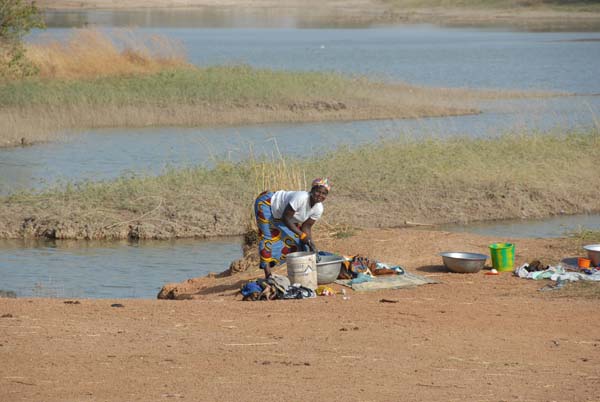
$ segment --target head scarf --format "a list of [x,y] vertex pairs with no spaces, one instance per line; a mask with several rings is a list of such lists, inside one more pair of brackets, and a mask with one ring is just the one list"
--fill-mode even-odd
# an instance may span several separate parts
[[312,187],[319,186],[325,187],[329,192],[331,188],[331,185],[328,178],[324,177],[326,178],[317,178],[312,181]]

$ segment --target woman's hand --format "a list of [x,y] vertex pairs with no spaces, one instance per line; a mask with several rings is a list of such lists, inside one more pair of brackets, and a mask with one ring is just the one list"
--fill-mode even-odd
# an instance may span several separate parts
[[308,244],[312,241],[310,236],[309,234],[305,232],[301,232],[299,236],[300,240],[302,244]]
[[316,250],[312,241],[312,227],[316,221],[310,218],[303,222],[300,228],[294,223],[292,219],[295,213],[295,212],[288,203],[285,209],[282,218],[287,227],[299,237],[301,244],[309,245],[310,248]]

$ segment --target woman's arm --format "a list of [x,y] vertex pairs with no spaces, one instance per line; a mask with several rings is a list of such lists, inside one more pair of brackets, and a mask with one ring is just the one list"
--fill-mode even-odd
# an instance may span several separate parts
[[310,218],[305,221],[299,228],[293,221],[293,217],[295,213],[294,209],[288,204],[285,209],[283,214],[282,219],[288,228],[293,232],[300,237],[302,243],[307,243],[311,241],[312,233],[312,227],[315,222],[316,221]]
[[300,237],[301,237],[302,233],[303,233],[299,227],[293,222],[293,217],[295,213],[294,209],[288,204],[285,209],[283,214],[282,219],[288,228],[294,233]]
[[[309,247],[310,251],[317,252],[317,249],[312,238],[312,227],[315,222],[316,221],[310,218],[302,224],[301,228],[302,232],[306,233],[307,235],[305,242]],[[317,262],[319,261],[319,257],[317,257]]]
[[308,218],[301,226],[301,231],[307,234],[309,239],[313,238],[312,237],[312,227],[315,222],[316,221],[311,218]]

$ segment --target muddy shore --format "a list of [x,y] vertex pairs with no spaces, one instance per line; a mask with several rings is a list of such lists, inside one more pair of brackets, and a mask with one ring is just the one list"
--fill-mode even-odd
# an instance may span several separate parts
[[[148,300],[0,299],[0,350],[4,359],[0,369],[0,400],[45,401],[86,400],[134,401],[163,400],[239,401],[252,398],[273,399],[347,401],[596,401],[600,391],[600,340],[597,321],[598,286],[590,297],[571,289],[540,291],[548,283],[519,279],[504,273],[498,276],[447,273],[435,253],[447,248],[482,251],[492,238],[442,232],[407,230],[372,230],[341,240],[329,240],[327,248],[364,253],[376,259],[404,264],[410,272],[436,279],[439,283],[407,289],[367,293],[351,293],[347,301],[338,296],[296,301],[242,302],[234,290],[236,282],[209,287],[199,299],[182,301]],[[518,264],[537,257],[550,263],[578,255],[582,250],[570,240],[515,239]]]

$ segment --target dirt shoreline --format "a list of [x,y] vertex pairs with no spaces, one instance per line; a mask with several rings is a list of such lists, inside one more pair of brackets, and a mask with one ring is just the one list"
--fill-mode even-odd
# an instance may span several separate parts
[[390,24],[405,23],[409,24],[432,23],[447,26],[506,26],[527,30],[563,30],[594,31],[600,29],[600,12],[557,10],[548,7],[490,8],[443,7],[393,8],[378,0],[354,0],[348,1],[334,0],[320,1],[310,0],[306,1],[290,0],[279,1],[269,0],[152,0],[145,1],[133,0],[122,2],[111,0],[94,0],[85,2],[70,0],[39,0],[37,5],[50,10],[97,9],[123,9],[174,8],[240,9],[291,10],[309,12],[313,15],[318,14],[328,16],[337,21],[347,20],[352,22]]
[[[403,264],[410,272],[431,277],[440,283],[408,289],[351,294],[347,301],[338,296],[296,301],[244,302],[230,290],[236,283],[211,287],[200,299],[181,301],[148,300],[0,299],[0,350],[4,359],[0,369],[0,400],[47,401],[82,400],[138,401],[177,400],[200,401],[238,401],[252,398],[304,400],[349,401],[597,401],[600,394],[600,338],[597,325],[598,285],[593,299],[567,290],[539,292],[548,283],[519,279],[510,275],[454,274],[444,271],[435,252],[458,248],[481,252],[492,238],[442,232],[407,230],[372,230],[347,239],[331,240],[327,248],[364,253],[372,258]],[[565,239],[515,239],[518,264],[535,257],[551,262],[580,254],[582,249]]]
[[37,5],[43,8],[54,9],[67,9],[71,8],[82,9],[111,8],[117,9],[138,8],[165,8],[170,7],[182,8],[205,7],[225,7],[270,8],[337,8],[341,7],[356,8],[364,8],[368,7],[383,8],[381,3],[371,0],[323,0],[319,1],[315,0],[205,0],[129,0],[125,1],[105,0],[93,0],[84,2],[75,0],[38,0]]

